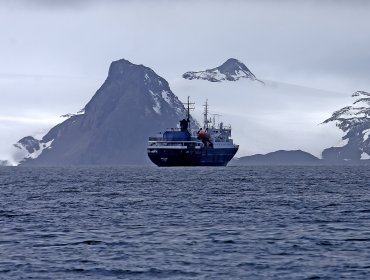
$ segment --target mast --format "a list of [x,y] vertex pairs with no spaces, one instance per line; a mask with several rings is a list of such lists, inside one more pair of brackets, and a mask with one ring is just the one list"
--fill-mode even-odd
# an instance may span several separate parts
[[204,129],[208,128],[208,125],[210,121],[208,119],[208,99],[206,99],[206,101],[204,105],[203,104],[204,108]]
[[187,103],[185,103],[186,107],[187,114],[186,117],[187,117],[188,129],[190,129],[190,110],[194,110],[194,107],[191,107],[196,104],[194,102],[190,102],[190,96],[188,96],[187,101]]
[[189,122],[190,116],[190,96],[188,96],[187,101],[187,119]]

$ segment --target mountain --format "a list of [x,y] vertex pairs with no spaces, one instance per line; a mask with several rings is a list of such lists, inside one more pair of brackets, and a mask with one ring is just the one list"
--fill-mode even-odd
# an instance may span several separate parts
[[323,123],[327,123],[334,122],[338,128],[346,134],[342,138],[343,142],[342,146],[336,146],[325,149],[322,153],[322,158],[327,161],[332,162],[341,162],[339,161],[356,162],[362,160],[368,160],[370,156],[370,93],[363,91],[357,91],[351,97],[355,99],[351,106],[346,106],[334,112],[330,118],[326,119]]
[[[187,115],[184,106],[171,90],[167,81],[158,75],[151,69],[142,65],[136,65],[126,60],[122,59],[111,63],[107,79],[79,114],[72,115],[66,120],[54,127],[40,140],[30,137],[23,138],[15,145],[24,155],[23,165],[95,165],[138,164],[149,163],[146,153],[146,148],[148,137],[170,127],[176,127],[177,123]],[[199,126],[192,118],[191,126]]]
[[190,71],[183,74],[183,78],[190,80],[197,79],[207,80],[213,82],[220,82],[225,80],[230,81],[236,81],[242,78],[251,80],[256,82],[257,78],[255,76],[243,63],[236,59],[231,58],[224,62],[221,66],[203,71],[193,72],[195,71]]
[[232,161],[229,165],[316,165],[320,164],[320,159],[306,152],[300,150],[290,151],[281,150],[265,154],[258,154],[250,156],[241,157]]

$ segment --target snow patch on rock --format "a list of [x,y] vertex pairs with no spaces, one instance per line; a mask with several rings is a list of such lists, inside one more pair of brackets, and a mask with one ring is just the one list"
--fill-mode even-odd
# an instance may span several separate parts
[[160,115],[161,113],[161,106],[158,95],[156,94],[151,90],[148,91],[151,93],[154,102],[153,109],[156,113]]
[[370,159],[370,157],[367,153],[363,152],[361,155],[361,160],[366,160]]
[[54,139],[50,141],[45,143],[40,143],[40,149],[35,151],[36,152],[31,153],[27,156],[24,158],[30,158],[34,159],[40,156],[44,150],[52,148],[51,147],[52,142],[53,144]]
[[370,133],[370,129],[367,129],[363,131],[363,141],[366,141],[369,137]]
[[161,92],[161,94],[162,98],[170,105],[172,105],[172,101],[170,97],[170,93],[168,91],[164,90]]

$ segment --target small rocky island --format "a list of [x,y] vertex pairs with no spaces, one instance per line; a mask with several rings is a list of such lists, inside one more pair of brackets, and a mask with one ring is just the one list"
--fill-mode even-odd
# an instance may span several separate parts
[[233,160],[230,165],[290,165],[305,165],[303,166],[312,165],[320,165],[321,162],[320,159],[314,156],[309,153],[299,150],[290,151],[282,150],[265,154],[259,154],[248,156],[238,158]]

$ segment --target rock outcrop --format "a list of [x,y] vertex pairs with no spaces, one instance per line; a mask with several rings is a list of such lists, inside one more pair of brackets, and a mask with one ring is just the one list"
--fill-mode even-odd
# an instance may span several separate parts
[[361,160],[368,160],[370,156],[370,93],[363,91],[357,91],[352,96],[355,100],[352,105],[340,109],[334,112],[331,117],[324,121],[324,123],[334,122],[338,128],[342,130],[345,134],[342,138],[343,142],[343,145],[339,147],[333,147],[326,149],[322,152],[322,156],[323,160],[334,163],[342,162],[343,161],[356,163]]

